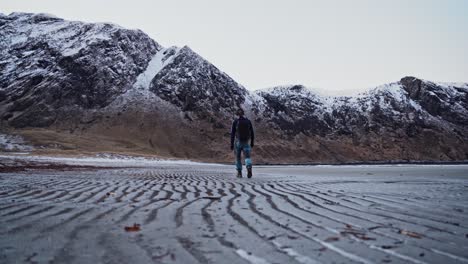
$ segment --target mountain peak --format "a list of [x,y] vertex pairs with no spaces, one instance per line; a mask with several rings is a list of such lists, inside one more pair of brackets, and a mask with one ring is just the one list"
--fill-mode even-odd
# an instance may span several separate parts
[[28,20],[33,23],[37,23],[45,21],[64,21],[64,19],[58,17],[52,14],[46,13],[37,13],[17,12],[11,12],[7,17],[8,19],[12,19],[20,21],[28,21]]

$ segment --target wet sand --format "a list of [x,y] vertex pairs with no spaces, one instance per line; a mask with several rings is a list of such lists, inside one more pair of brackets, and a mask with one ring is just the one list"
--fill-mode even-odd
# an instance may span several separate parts
[[202,164],[166,164],[158,162],[133,168],[110,168],[109,164],[99,169],[84,167],[57,170],[53,167],[38,168],[0,173],[0,263],[280,263],[468,263],[468,165],[336,166],[260,166],[254,168],[254,179],[234,178],[233,166]]

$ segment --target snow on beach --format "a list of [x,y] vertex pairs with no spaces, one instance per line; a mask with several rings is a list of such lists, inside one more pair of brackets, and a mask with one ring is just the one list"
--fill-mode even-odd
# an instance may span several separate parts
[[[84,155],[72,157],[62,156],[56,156],[20,155],[14,153],[5,155],[0,154],[0,161],[12,161],[16,160],[29,162],[44,163],[55,163],[69,165],[104,167],[148,167],[162,165],[202,165],[206,163],[195,162],[188,160],[162,159],[147,157],[132,156],[106,153],[97,154],[94,156]],[[217,164],[209,164],[213,166]]]
[[3,151],[31,151],[35,148],[26,144],[24,140],[21,136],[15,135],[1,134],[0,132],[0,152]]

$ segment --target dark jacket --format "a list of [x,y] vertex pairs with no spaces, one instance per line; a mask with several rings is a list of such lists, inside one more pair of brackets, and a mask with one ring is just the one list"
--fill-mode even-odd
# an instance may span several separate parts
[[241,119],[246,120],[249,122],[250,136],[250,145],[253,146],[254,144],[254,132],[252,124],[248,119],[242,116],[238,119],[234,120],[231,130],[231,146],[233,146],[235,141],[238,124],[238,120]]

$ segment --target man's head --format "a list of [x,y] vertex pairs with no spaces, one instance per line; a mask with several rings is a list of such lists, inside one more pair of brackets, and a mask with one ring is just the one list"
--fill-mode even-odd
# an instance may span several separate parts
[[237,108],[236,115],[240,117],[244,115],[244,110],[241,108],[239,108],[238,110]]

